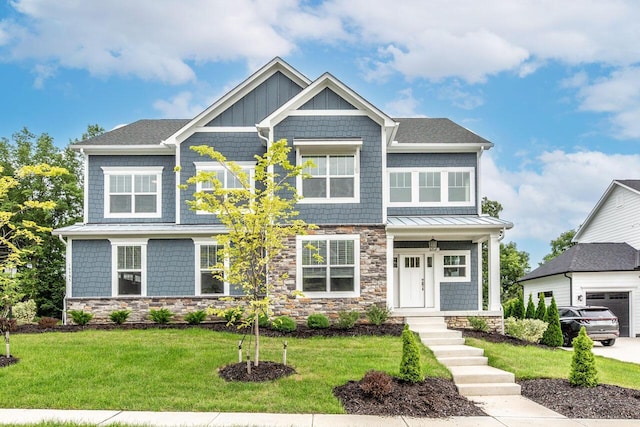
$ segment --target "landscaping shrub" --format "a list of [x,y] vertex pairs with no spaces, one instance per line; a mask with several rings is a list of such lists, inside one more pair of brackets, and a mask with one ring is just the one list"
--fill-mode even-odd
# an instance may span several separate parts
[[24,302],[20,302],[14,305],[12,309],[13,318],[15,319],[18,324],[24,324],[33,323],[37,313],[37,309],[36,302],[31,299]]
[[338,319],[336,323],[336,327],[343,329],[349,329],[353,328],[357,321],[359,320],[360,316],[359,312],[355,311],[343,311],[338,312]]
[[271,328],[274,330],[287,333],[295,331],[297,329],[297,325],[295,321],[291,318],[287,316],[278,316],[271,324]]
[[536,343],[540,342],[547,327],[547,323],[537,319],[515,319],[514,317],[510,317],[505,320],[504,326],[505,330],[505,334],[529,342]]
[[574,354],[573,352],[570,374],[568,379],[571,385],[581,387],[594,387],[598,385],[597,374],[597,370],[595,364],[595,358],[592,351],[593,342],[586,333],[586,327],[582,326],[578,335],[573,341]]
[[533,301],[532,294],[529,294],[529,296],[525,314],[525,319],[534,319],[535,317],[536,311],[536,307]]
[[238,322],[242,319],[244,313],[244,309],[241,307],[231,307],[225,311],[223,315],[229,326]]
[[38,325],[40,328],[47,329],[56,327],[58,325],[59,319],[54,318],[44,316],[46,317],[41,317],[38,321]]
[[207,315],[205,311],[203,310],[199,310],[191,312],[190,312],[185,315],[184,319],[188,324],[192,325],[196,325],[201,323],[205,320]]
[[173,312],[166,308],[161,308],[157,310],[153,309],[150,309],[149,314],[149,318],[154,322],[160,324],[168,324],[174,316]]
[[511,317],[515,317],[517,319],[523,319],[525,314],[525,309],[524,302],[522,298],[518,298],[513,304],[511,313]]
[[553,347],[557,347],[562,345],[563,339],[557,306],[554,298],[553,297],[551,303],[547,310],[545,321],[548,325],[548,326],[542,337],[541,343]]
[[545,320],[547,310],[543,293],[539,293],[539,298],[538,305],[537,305],[535,318],[539,320]]
[[414,333],[410,330],[408,325],[405,325],[402,335],[402,355],[399,378],[405,381],[414,383],[422,381],[424,378],[422,373],[420,357],[420,350]]
[[307,326],[312,329],[324,329],[329,328],[330,324],[329,319],[325,315],[321,314],[310,314],[307,320]]
[[113,322],[118,325],[122,325],[128,318],[131,312],[130,310],[114,310],[116,311],[112,311],[109,315],[109,319]]
[[508,301],[503,304],[503,316],[505,319],[511,317],[512,317],[512,304]]
[[93,314],[79,310],[72,310],[68,312],[70,314],[73,321],[75,323],[78,325],[83,326],[89,323],[89,321],[93,319]]
[[368,308],[366,312],[366,316],[369,322],[374,325],[379,326],[388,320],[390,315],[390,311],[387,306],[382,307],[378,305],[374,304]]
[[370,370],[365,375],[360,383],[360,388],[365,394],[380,400],[393,392],[394,386],[393,380],[391,376],[385,372]]
[[487,332],[489,331],[489,326],[486,319],[483,317],[475,316],[471,316],[467,318],[472,329],[476,331]]

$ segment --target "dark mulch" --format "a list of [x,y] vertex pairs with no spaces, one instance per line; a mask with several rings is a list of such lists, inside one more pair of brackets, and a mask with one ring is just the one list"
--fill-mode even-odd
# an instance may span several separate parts
[[257,367],[252,364],[251,367],[251,375],[248,372],[246,363],[237,363],[225,366],[219,370],[219,376],[227,381],[258,382],[269,381],[274,380],[294,374],[296,372],[292,367],[279,363],[267,361],[261,361]]
[[570,418],[601,419],[640,419],[640,390],[629,389],[611,385],[601,384],[593,388],[573,387],[566,379],[536,379],[519,382],[522,388],[522,395],[550,409]]
[[0,368],[5,367],[16,363],[20,360],[19,359],[12,356],[11,357],[1,356],[0,357]]
[[394,378],[394,390],[389,394],[379,399],[365,394],[360,387],[360,381],[351,381],[341,386],[334,388],[334,395],[339,398],[346,412],[350,414],[390,416],[407,416],[432,418],[458,416],[486,416],[484,412],[464,397],[460,395],[452,381],[441,378],[428,378],[419,383],[404,382]]

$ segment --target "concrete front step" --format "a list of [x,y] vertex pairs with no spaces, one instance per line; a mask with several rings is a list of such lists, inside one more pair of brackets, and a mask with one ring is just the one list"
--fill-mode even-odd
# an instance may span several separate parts
[[487,383],[515,383],[515,377],[513,373],[508,372],[488,366],[451,366],[449,369],[456,384]]
[[488,358],[485,356],[470,356],[466,357],[446,357],[436,358],[439,362],[447,367],[458,366],[482,366],[488,364]]
[[425,329],[417,328],[411,328],[414,332],[418,333],[421,339],[440,338],[462,338],[462,331],[442,330]]
[[521,395],[521,388],[519,384],[513,383],[477,383],[475,384],[456,384],[457,387],[460,394],[464,396],[486,396],[509,395]]
[[447,325],[443,317],[406,317],[406,322],[413,331],[415,327],[421,327],[426,326],[435,328],[440,329],[446,329]]
[[436,346],[453,345],[463,345],[465,342],[464,338],[457,338],[454,337],[450,338],[422,338],[422,342],[428,347]]
[[428,346],[437,358],[446,357],[458,357],[477,356],[481,356],[485,353],[482,349],[468,346],[464,345],[443,345],[439,346]]

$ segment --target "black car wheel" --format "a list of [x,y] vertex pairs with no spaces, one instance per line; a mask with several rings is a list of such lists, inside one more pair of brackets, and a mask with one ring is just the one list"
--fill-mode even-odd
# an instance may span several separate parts
[[616,340],[614,339],[608,339],[610,340],[606,340],[602,341],[603,346],[610,346],[614,345],[614,344]]
[[562,332],[563,336],[563,346],[566,347],[571,347],[573,339],[572,334],[571,336],[570,332],[565,330],[565,331]]

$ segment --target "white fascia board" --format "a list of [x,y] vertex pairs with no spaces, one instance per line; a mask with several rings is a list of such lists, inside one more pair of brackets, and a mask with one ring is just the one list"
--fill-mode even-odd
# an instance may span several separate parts
[[571,242],[579,242],[579,240],[582,235],[584,230],[588,228],[588,226],[591,221],[595,216],[601,207],[609,197],[613,190],[617,186],[622,186],[614,180],[608,187],[595,206],[588,215],[584,222],[580,225],[573,238]]
[[473,152],[478,152],[482,150],[487,150],[493,147],[493,143],[404,143],[392,142],[388,148],[388,153],[450,153]]
[[80,151],[88,155],[104,155],[115,154],[120,155],[124,154],[131,155],[175,155],[175,147],[163,144],[153,145],[124,145],[75,145],[71,148],[76,151]]
[[276,57],[233,89],[228,92],[184,126],[166,139],[166,143],[171,144],[180,144],[193,133],[192,129],[202,127],[220,113],[225,110],[265,81],[279,71],[289,78],[304,89],[312,82],[308,78],[296,70],[280,58]]
[[[321,110],[310,110],[312,113],[301,113],[296,110],[310,100],[316,95],[326,88],[330,89],[350,103],[360,111],[364,111],[366,115],[379,124],[387,128],[392,128],[398,125],[395,121],[338,80],[329,73],[325,73],[304,89],[299,94],[288,101],[257,125],[260,128],[274,127],[288,116],[297,114],[322,115]],[[353,110],[332,110],[332,113],[343,115],[361,115],[358,113],[353,113]]]

